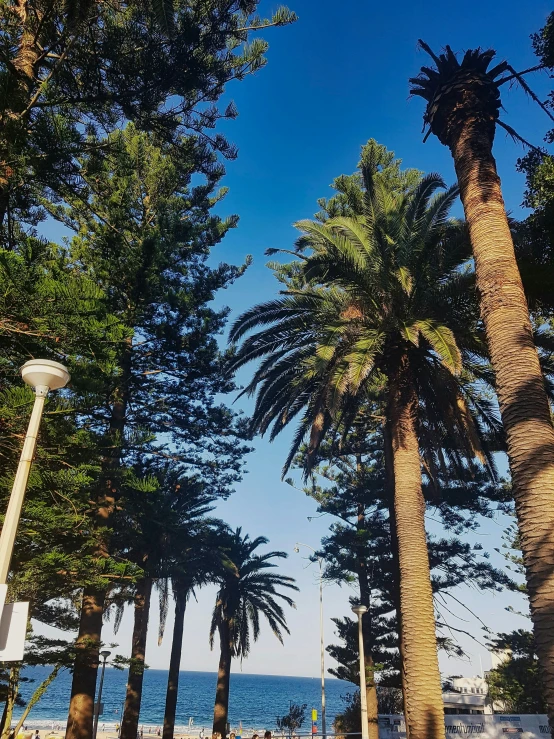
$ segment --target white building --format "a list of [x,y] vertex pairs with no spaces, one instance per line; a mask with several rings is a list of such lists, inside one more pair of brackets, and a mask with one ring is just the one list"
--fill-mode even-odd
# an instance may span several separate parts
[[445,710],[445,714],[490,714],[505,710],[503,706],[499,704],[493,705],[488,698],[488,687],[485,679],[480,677],[457,677],[447,679],[446,684],[446,690],[443,691],[443,698]]

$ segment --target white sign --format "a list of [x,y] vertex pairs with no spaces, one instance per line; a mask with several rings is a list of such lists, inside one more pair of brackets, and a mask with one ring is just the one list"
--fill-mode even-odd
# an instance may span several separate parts
[[0,622],[0,661],[10,662],[13,661],[21,661],[23,658],[28,618],[29,606],[29,602],[18,602],[16,603],[4,604],[1,615]]

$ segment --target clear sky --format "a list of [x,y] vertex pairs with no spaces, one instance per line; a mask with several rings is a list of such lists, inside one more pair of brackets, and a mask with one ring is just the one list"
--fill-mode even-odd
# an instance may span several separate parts
[[[551,6],[544,0],[467,0],[463,3],[399,0],[390,3],[365,0],[290,0],[300,19],[294,26],[264,32],[271,45],[268,66],[257,75],[231,87],[227,94],[237,103],[239,119],[225,125],[224,131],[239,148],[239,159],[228,164],[225,184],[231,189],[221,209],[223,213],[239,213],[240,225],[217,250],[217,259],[238,263],[251,253],[255,262],[238,284],[220,295],[217,303],[230,305],[234,314],[276,294],[277,284],[265,266],[264,250],[269,247],[291,247],[295,234],[292,223],[317,211],[316,198],[330,194],[329,185],[335,176],[355,170],[361,145],[371,137],[395,151],[407,167],[440,172],[449,184],[455,179],[450,154],[434,137],[422,144],[422,100],[408,97],[408,81],[428,59],[416,46],[420,36],[436,51],[448,43],[456,50],[492,46],[517,69],[526,69],[536,63],[528,36],[542,26]],[[297,609],[289,614],[290,635],[282,648],[266,628],[242,668],[246,672],[316,676],[319,672],[318,603],[316,573],[292,548],[298,539],[316,548],[331,522],[327,516],[310,522],[316,504],[280,481],[280,472],[287,448],[288,436],[272,444],[259,439],[248,463],[248,473],[232,498],[217,510],[232,526],[240,525],[253,536],[268,535],[271,547],[291,553],[282,570],[296,577],[301,590],[296,599]],[[217,670],[218,655],[208,648],[208,631],[214,591],[206,588],[190,606],[186,619],[182,669]],[[506,605],[520,606],[513,596],[480,594],[466,587],[456,595],[498,632],[527,626],[526,620],[505,612]],[[550,121],[521,92],[503,89],[504,118],[529,140],[539,145]],[[495,148],[508,209],[518,213],[523,187],[522,177],[515,172],[515,162],[523,150],[499,131]],[[445,674],[476,674],[481,653],[485,670],[491,664],[485,650],[466,638],[461,640],[474,663],[440,659]],[[333,625],[328,619],[348,612],[348,587],[328,586],[325,591],[326,641],[332,640]],[[158,648],[154,608],[146,661],[151,667],[166,668],[169,660],[171,619],[163,645]],[[505,521],[499,520],[486,524],[475,538],[491,551],[498,546]],[[128,652],[131,630],[131,614],[127,612],[117,638],[121,652]],[[455,606],[464,619],[452,623],[479,636],[478,623]],[[550,81],[542,74],[528,80],[544,96]],[[271,12],[278,3],[262,3],[262,11]],[[106,642],[112,638],[106,628]]]

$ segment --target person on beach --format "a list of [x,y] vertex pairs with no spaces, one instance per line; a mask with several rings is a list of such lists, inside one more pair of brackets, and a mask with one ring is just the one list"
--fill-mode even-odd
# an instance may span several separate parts
[[40,739],[40,733],[38,729],[37,728],[34,735],[34,739]]
[[236,739],[236,734],[233,732],[231,732],[229,736],[229,739]]
[[267,730],[266,730],[264,734],[264,739],[272,739],[272,736],[271,731]]

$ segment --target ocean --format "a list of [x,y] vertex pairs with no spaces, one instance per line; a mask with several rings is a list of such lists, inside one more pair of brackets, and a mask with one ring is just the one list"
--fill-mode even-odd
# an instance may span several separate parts
[[[321,686],[319,678],[243,674],[237,670],[231,677],[229,720],[233,727],[238,727],[241,722],[245,733],[249,730],[274,729],[277,717],[287,713],[290,701],[307,705],[306,722],[301,731],[310,732],[311,708],[318,709],[318,726],[320,726]],[[184,732],[190,726],[193,734],[205,727],[206,732],[211,731],[216,684],[216,673],[181,671],[180,677],[177,717],[178,732]],[[30,728],[62,728],[65,724],[70,695],[71,673],[63,671],[40,701],[32,710],[25,724]],[[145,727],[162,725],[165,702],[167,671],[148,669],[145,673],[140,723]],[[102,700],[104,712],[99,721],[99,729],[104,725],[107,731],[120,721],[128,672],[106,668]],[[329,730],[336,715],[345,707],[341,696],[354,692],[354,685],[326,677],[327,726]],[[49,673],[49,667],[34,667],[25,670],[22,674],[35,682],[22,682],[20,693],[24,700],[29,698],[37,686]],[[15,709],[14,719],[21,715],[21,709]]]

